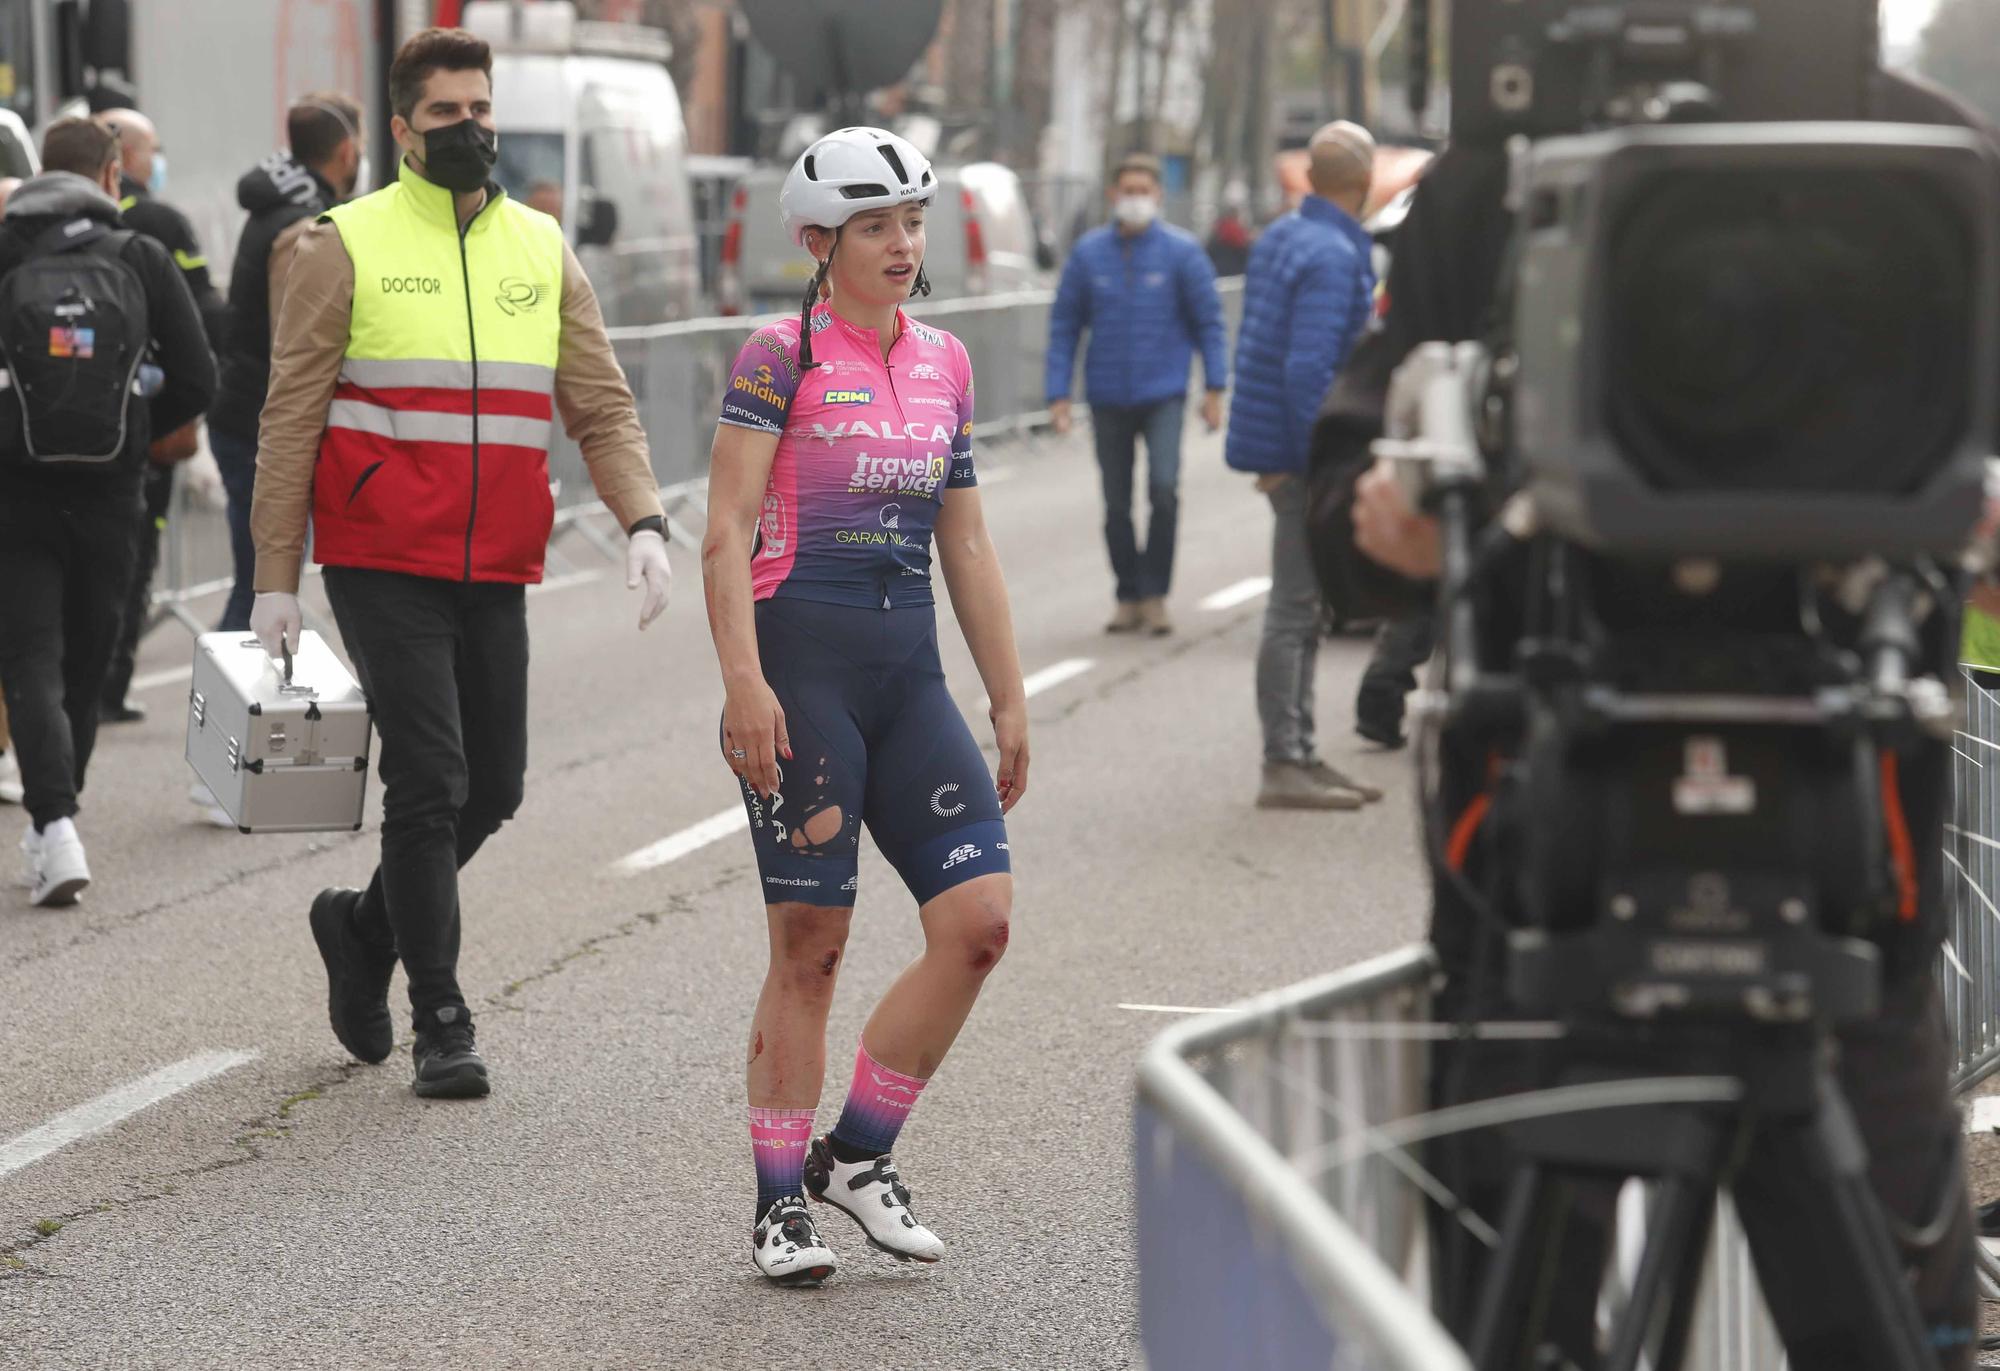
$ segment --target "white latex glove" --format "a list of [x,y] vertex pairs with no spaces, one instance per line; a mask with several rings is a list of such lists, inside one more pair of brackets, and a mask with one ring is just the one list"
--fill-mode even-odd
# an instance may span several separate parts
[[251,629],[267,653],[274,659],[280,659],[286,646],[295,656],[298,650],[303,621],[298,599],[293,593],[270,592],[256,594],[251,615]]
[[630,536],[628,547],[627,570],[627,589],[638,589],[643,582],[645,589],[638,625],[643,631],[667,608],[673,575],[664,537],[653,529],[644,529]]

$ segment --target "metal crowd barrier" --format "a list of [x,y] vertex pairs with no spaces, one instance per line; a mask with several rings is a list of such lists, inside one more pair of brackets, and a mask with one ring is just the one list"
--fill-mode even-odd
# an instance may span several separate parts
[[[1420,947],[1180,1024],[1152,1044],[1141,1065],[1135,1128],[1141,1263],[1141,1324],[1150,1371],[1296,1371],[1460,1371],[1466,1358],[1428,1314],[1424,1216],[1428,1178],[1414,1154],[1371,1146],[1424,1108],[1429,1043],[1389,1029],[1428,1020],[1432,958]],[[1963,723],[1955,745],[1953,814],[1943,854],[1952,930],[1937,972],[1954,1053],[1953,1088],[1963,1094],[2000,1068],[2000,696],[1966,670]],[[1747,1243],[1725,1200],[1718,1217],[1688,1361],[1689,1371],[1774,1371],[1786,1362],[1759,1288]],[[1620,1207],[1629,1267],[1642,1205]],[[2000,1267],[1981,1252],[1986,1293],[2000,1295]]]
[[[1418,946],[1176,1026],[1153,1044],[1141,1063],[1135,1128],[1142,1336],[1151,1371],[1470,1371],[1466,1355],[1429,1314],[1426,1206],[1441,1192],[1412,1145],[1397,1143],[1397,1125],[1425,1111],[1430,1044],[1405,1031],[1429,1019],[1433,955]],[[1782,1365],[1780,1344],[1758,1290],[1746,1241],[1725,1200],[1718,1215],[1685,1365],[1688,1371],[1769,1371]],[[1621,1232],[1633,1236],[1643,1218],[1643,1192],[1635,1185],[1621,1208]],[[1633,1243],[1621,1252],[1620,1275],[1629,1282],[1638,1251]]]
[[[702,515],[710,448],[731,366],[745,339],[760,325],[783,316],[760,318],[725,317],[610,330],[615,350],[632,388],[670,520]],[[967,347],[975,371],[977,430],[982,441],[1026,438],[1047,419],[1043,371],[1052,291],[1029,292],[913,304],[910,314],[956,333]],[[169,616],[200,632],[190,602],[228,589],[234,574],[224,513],[178,480],[154,591],[155,623]],[[557,514],[552,540],[572,530],[610,556],[619,553],[618,540],[592,523],[603,512],[580,451],[558,428],[548,466]],[[1219,286],[1232,341],[1241,313],[1241,280],[1231,279]]]
[[1955,741],[1953,763],[1953,814],[1943,853],[1952,931],[1938,971],[1948,1025],[1954,1048],[1954,1087],[1961,1092],[1974,1087],[2000,1066],[2000,696],[1981,684],[1979,672],[1965,668],[1964,721]]

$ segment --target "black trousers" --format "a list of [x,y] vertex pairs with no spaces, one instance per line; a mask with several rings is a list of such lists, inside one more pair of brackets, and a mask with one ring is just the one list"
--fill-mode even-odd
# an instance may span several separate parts
[[323,578],[334,616],[370,702],[377,731],[384,811],[380,862],[355,912],[357,931],[372,946],[395,949],[406,970],[413,1013],[421,1028],[436,1009],[465,1004],[456,976],[462,929],[457,873],[521,804],[525,769],[528,650],[523,586],[454,582],[389,572],[330,567]]
[[1356,721],[1380,733],[1401,735],[1407,694],[1417,686],[1416,672],[1430,659],[1435,645],[1432,616],[1427,612],[1387,621],[1378,632],[1371,657],[1361,679],[1356,696]]
[[148,464],[143,487],[143,507],[133,525],[134,554],[118,641],[103,685],[102,703],[113,710],[124,703],[135,668],[136,653],[141,639],[149,625],[151,589],[174,486],[173,467]]
[[133,558],[132,528],[137,506],[136,490],[122,479],[98,486],[98,477],[78,477],[75,490],[0,490],[0,686],[4,688],[13,743],[23,775],[26,807],[37,830],[75,814],[96,737],[102,684],[117,641]]
[[[1947,1086],[1951,1056],[1936,986],[1928,971],[1918,969],[1885,986],[1881,1016],[1838,1034],[1836,1078],[1868,1150],[1870,1185],[1894,1227],[1908,1234],[1934,1228],[1927,1243],[1903,1249],[1904,1267],[1943,1371],[1972,1367],[1979,1319],[1972,1214],[1965,1183],[1960,1118]],[[1758,1278],[1794,1366],[1821,1371],[1878,1371],[1887,1362],[1868,1328],[1860,1274],[1842,1259],[1822,1183],[1761,1142],[1744,1159],[1732,1195],[1756,1257]],[[1600,1178],[1569,1186],[1557,1270],[1549,1276],[1549,1338],[1582,1371],[1598,1366],[1594,1328],[1597,1293],[1613,1241],[1618,1181]],[[1447,1045],[1437,1054],[1432,1096],[1436,1108],[1535,1088],[1544,1078],[1534,1059],[1547,1045],[1468,1043]],[[1517,1159],[1499,1136],[1475,1133],[1435,1141],[1426,1158],[1444,1184],[1496,1227],[1501,1223]],[[1470,1337],[1492,1254],[1452,1218],[1433,1217],[1438,1314],[1455,1337]],[[1463,1015],[1468,978],[1453,977],[1437,1008],[1440,1020]]]

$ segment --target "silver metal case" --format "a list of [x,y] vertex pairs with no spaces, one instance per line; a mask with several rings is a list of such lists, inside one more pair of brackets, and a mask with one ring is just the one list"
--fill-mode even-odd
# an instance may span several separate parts
[[186,759],[243,833],[357,830],[361,827],[372,732],[368,703],[359,685],[317,632],[303,631],[288,684],[283,666],[268,656],[255,638],[242,633],[207,633],[197,640],[190,693]]

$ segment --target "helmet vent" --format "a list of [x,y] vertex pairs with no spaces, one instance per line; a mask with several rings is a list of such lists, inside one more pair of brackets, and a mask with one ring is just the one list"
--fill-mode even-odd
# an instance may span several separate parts
[[884,143],[878,145],[878,150],[891,167],[899,184],[909,185],[909,178],[906,168],[893,147]]
[[816,169],[816,161],[813,155],[808,154],[804,159],[803,168],[806,179],[810,181],[818,181]]
[[928,186],[933,183],[933,177],[931,171],[927,168],[923,174],[921,185]]
[[849,184],[839,186],[839,195],[849,200],[887,197],[891,193],[887,187],[880,184],[871,183],[859,185]]

